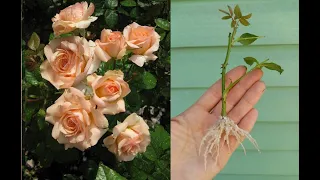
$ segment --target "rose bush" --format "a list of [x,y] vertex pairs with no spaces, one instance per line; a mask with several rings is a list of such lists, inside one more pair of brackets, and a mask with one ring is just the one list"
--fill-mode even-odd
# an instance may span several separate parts
[[22,15],[22,70],[23,116],[22,120],[23,132],[23,151],[22,166],[24,179],[140,179],[168,179],[170,175],[170,122],[170,38],[169,5],[168,1],[120,0],[91,0],[86,2],[72,0],[64,1],[38,1],[24,0]]

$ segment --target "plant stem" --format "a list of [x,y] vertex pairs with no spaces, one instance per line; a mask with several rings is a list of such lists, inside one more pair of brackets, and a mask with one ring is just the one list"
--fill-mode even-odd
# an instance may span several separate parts
[[225,85],[226,67],[227,67],[230,54],[232,45],[233,45],[233,40],[237,30],[238,24],[237,22],[235,26],[233,29],[232,35],[231,33],[229,33],[228,38],[228,46],[225,60],[221,67],[222,69],[222,102],[221,116],[224,117],[226,116],[226,102],[227,92],[224,90],[226,90]]

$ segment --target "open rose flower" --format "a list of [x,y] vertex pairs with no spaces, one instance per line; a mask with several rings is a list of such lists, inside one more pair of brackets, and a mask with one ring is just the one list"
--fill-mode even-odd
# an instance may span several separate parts
[[55,15],[52,19],[53,24],[52,25],[53,30],[55,35],[58,36],[58,35],[70,32],[78,28],[84,29],[86,28],[93,22],[97,19],[97,17],[91,16],[93,14],[94,10],[94,4],[90,3],[89,8],[87,2],[80,2],[82,3],[77,2],[76,4],[68,6],[68,7],[60,11],[60,13]]
[[97,47],[95,51],[99,59],[106,62],[112,58],[119,59],[120,59],[125,55],[126,51],[126,47],[127,45],[125,40],[121,32],[117,31],[112,32],[112,30],[108,29],[103,29],[101,33],[100,41],[98,38],[96,41]]
[[94,53],[95,43],[91,41],[88,42],[85,38],[81,38],[77,36],[70,36],[72,37],[61,38],[52,40],[49,44],[45,46],[44,50],[45,56],[48,58],[41,64],[40,68],[42,77],[50,82],[54,86],[58,89],[68,88],[72,86],[77,84],[86,77],[86,75],[90,74],[97,70],[100,64],[100,60],[95,59]]
[[102,113],[95,109],[95,107],[90,101],[85,99],[84,94],[80,91],[72,87],[64,91],[64,93],[47,109],[45,120],[54,125],[52,131],[52,137],[57,140],[60,144],[64,144],[66,149],[75,147],[82,151],[92,146],[94,146],[107,130],[108,126],[108,121]]
[[134,63],[141,67],[145,64],[144,63],[150,60],[155,60],[158,58],[152,53],[159,49],[160,36],[159,35],[154,29],[154,27],[142,26],[134,22],[124,28],[123,33],[124,36],[130,49],[133,49],[134,56],[133,54],[129,59],[130,60]]
[[139,153],[145,152],[147,147],[150,143],[150,138],[149,127],[141,117],[134,113],[126,118],[123,122],[117,125],[113,129],[113,134],[105,138],[103,142],[110,152],[115,154],[119,161],[129,161],[133,160],[135,156]]
[[131,90],[130,89],[128,83],[126,83],[123,79],[124,75],[122,71],[118,70],[110,70],[106,72],[104,76],[99,76],[95,73],[87,77],[87,81],[88,85],[92,87],[93,94],[92,101],[97,105],[99,110],[101,110],[102,113],[107,114],[116,114],[120,112],[125,112],[125,103],[123,99],[125,96],[129,94]]

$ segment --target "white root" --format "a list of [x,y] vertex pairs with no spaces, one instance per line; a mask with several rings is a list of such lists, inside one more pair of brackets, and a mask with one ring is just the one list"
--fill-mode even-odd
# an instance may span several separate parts
[[[246,131],[238,127],[238,125],[234,123],[234,121],[227,117],[221,117],[221,115],[218,121],[217,121],[215,125],[211,127],[203,138],[200,144],[199,151],[199,156],[204,148],[204,158],[205,168],[206,170],[208,154],[212,154],[211,155],[214,160],[216,166],[218,163],[218,158],[220,154],[220,146],[224,147],[225,142],[227,145],[230,153],[231,154],[229,137],[233,135],[236,139],[238,143],[240,143],[244,151],[245,156],[246,152],[245,148],[241,142],[241,138],[244,137],[248,139],[254,146],[260,153],[260,151],[258,145],[255,139]],[[224,133],[224,137],[222,141],[221,143],[221,137]]]

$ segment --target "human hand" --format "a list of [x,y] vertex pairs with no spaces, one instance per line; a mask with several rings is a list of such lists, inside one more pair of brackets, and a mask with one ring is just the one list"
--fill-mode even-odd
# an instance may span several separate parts
[[[207,168],[205,169],[204,157],[203,154],[199,155],[199,147],[202,139],[208,130],[219,118],[221,111],[221,78],[207,90],[199,99],[199,100],[185,111],[171,120],[171,178],[174,180],[195,180],[209,180],[216,176],[224,167],[233,153],[239,145],[234,136],[229,136],[230,142],[230,152],[227,145],[220,146],[220,154],[217,165],[214,160],[210,155],[207,160]],[[258,116],[258,112],[254,107],[262,95],[265,89],[265,84],[260,80],[264,74],[259,68],[247,74],[237,85],[232,88],[227,96],[227,116],[233,120],[242,129],[250,132],[254,125]],[[246,67],[240,66],[229,71],[226,75],[226,88],[229,83],[235,81],[246,73]],[[243,141],[244,137],[240,140]]]

